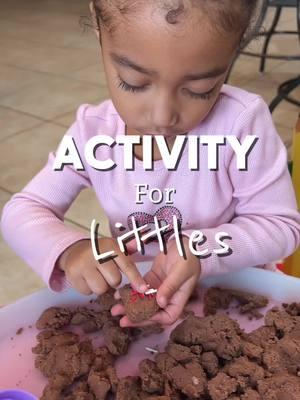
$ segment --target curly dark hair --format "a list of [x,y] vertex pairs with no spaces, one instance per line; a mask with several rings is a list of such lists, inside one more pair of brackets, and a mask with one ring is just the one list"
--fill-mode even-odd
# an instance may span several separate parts
[[[199,7],[208,17],[212,26],[221,31],[225,32],[236,32],[241,34],[241,40],[240,45],[242,46],[250,41],[257,33],[257,23],[261,1],[259,0],[155,0],[152,5],[158,8],[165,13],[165,21],[170,25],[178,24],[184,17],[187,11],[193,7]],[[139,11],[146,3],[150,5],[150,0],[92,0],[95,11],[95,19],[92,23],[92,26],[100,31],[101,27],[105,27],[112,35],[119,24],[120,20],[118,17],[128,18]],[[87,25],[85,21],[84,25]]]

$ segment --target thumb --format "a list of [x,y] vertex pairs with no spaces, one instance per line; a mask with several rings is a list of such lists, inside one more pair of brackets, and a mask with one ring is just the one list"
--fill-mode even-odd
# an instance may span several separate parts
[[157,301],[159,305],[163,308],[167,305],[172,297],[181,287],[185,283],[189,276],[188,271],[184,271],[182,267],[182,263],[178,262],[171,266],[170,272],[159,288],[157,295]]
[[150,287],[151,288],[157,288],[161,285],[162,281],[162,280],[159,276],[159,275],[154,272],[156,271],[150,270],[144,275],[144,279]]

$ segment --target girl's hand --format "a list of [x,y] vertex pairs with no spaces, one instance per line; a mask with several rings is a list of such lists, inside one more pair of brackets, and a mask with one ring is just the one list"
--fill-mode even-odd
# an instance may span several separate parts
[[[171,325],[179,318],[185,306],[193,292],[199,280],[201,269],[200,260],[190,252],[188,245],[189,238],[183,237],[183,244],[185,248],[186,260],[179,255],[175,240],[171,241],[168,246],[166,255],[162,252],[158,254],[154,260],[151,270],[144,277],[146,282],[149,283],[151,288],[158,288],[157,297],[157,301],[162,309],[149,320],[139,324],[134,324],[125,315],[120,321],[121,327],[134,326],[143,326],[150,325],[154,323],[159,323],[163,325]],[[125,309],[123,305],[117,304],[112,309],[112,315],[121,315],[125,314]]]
[[[93,293],[100,295],[104,293],[111,287],[115,288],[120,285],[122,278],[122,272],[127,276],[132,286],[137,290],[143,292],[147,290],[146,284],[143,278],[139,272],[136,266],[132,261],[129,255],[127,256],[120,251],[117,241],[111,238],[101,238],[97,240],[102,254],[108,251],[114,251],[117,257],[105,262],[100,263],[94,259],[90,240],[82,240],[75,243],[65,250],[58,260],[58,267],[65,272],[67,279],[77,291],[85,295],[89,295]],[[133,254],[136,250],[134,241],[130,241],[126,246],[129,254]]]

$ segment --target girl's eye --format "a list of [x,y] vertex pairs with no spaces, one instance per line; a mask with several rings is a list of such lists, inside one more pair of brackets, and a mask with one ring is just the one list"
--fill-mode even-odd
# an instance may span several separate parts
[[[129,84],[119,77],[118,76],[119,81],[118,88],[119,86],[122,90],[132,92],[132,93],[136,92],[140,92],[144,91],[147,87],[148,85],[137,86],[131,85]],[[215,85],[210,91],[203,93],[196,93],[191,91],[187,89],[184,89],[191,98],[209,100],[214,91],[216,87]]]
[[135,92],[140,92],[144,90],[147,86],[148,85],[138,86],[131,85],[127,83],[122,79],[119,76],[119,83],[119,85],[117,86],[126,91]]
[[207,92],[203,93],[196,93],[191,91],[187,89],[187,92],[190,97],[196,99],[200,99],[209,100],[214,92],[214,91],[216,87],[215,85],[212,89]]

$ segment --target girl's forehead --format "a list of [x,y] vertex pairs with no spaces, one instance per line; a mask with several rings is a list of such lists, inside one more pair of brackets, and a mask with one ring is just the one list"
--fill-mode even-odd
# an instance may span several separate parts
[[162,65],[176,68],[178,63],[183,67],[197,68],[204,60],[206,65],[214,66],[219,62],[226,65],[226,60],[230,61],[238,43],[239,36],[235,33],[223,35],[217,30],[212,28],[207,21],[198,18],[198,24],[192,23],[187,19],[175,25],[168,25],[163,18],[159,18],[159,15],[154,14],[150,17],[148,16],[137,18],[132,18],[121,23],[112,36],[107,31],[103,38],[103,47],[108,49],[110,54],[113,53],[122,56],[127,56],[130,60],[138,62],[145,66],[152,66],[154,70]]
[[178,20],[176,24],[171,24],[166,21],[165,12],[159,9],[158,7],[153,9],[149,6],[145,7],[134,13],[124,16],[118,16],[119,26],[114,28],[114,33],[117,38],[123,37],[123,34],[135,35],[143,33],[147,35],[151,35],[155,36],[156,33],[162,34],[164,39],[169,36],[182,37],[192,33],[205,26],[208,27],[210,22],[205,15],[200,10],[196,8],[194,13],[189,12],[185,12],[182,17]]

